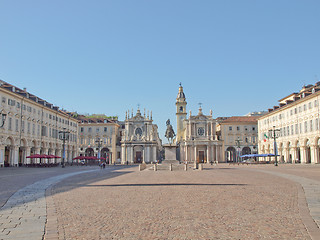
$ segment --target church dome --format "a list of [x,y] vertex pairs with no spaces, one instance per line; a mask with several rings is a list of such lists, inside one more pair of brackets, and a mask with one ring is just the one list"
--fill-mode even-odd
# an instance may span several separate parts
[[178,92],[177,98],[185,98],[185,95],[183,91],[183,87],[180,85],[179,90],[179,94]]

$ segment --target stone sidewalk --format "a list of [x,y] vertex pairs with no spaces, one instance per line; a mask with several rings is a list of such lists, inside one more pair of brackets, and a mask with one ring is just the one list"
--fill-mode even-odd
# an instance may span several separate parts
[[43,239],[44,233],[44,229],[47,218],[47,212],[45,194],[45,190],[50,186],[59,182],[66,178],[80,174],[98,170],[87,170],[89,171],[84,171],[66,174],[45,179],[23,188],[10,197],[6,204],[0,209],[0,239]]

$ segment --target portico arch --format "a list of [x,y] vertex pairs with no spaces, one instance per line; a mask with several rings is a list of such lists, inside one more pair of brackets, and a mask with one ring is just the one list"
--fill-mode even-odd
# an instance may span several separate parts
[[226,150],[226,156],[227,162],[236,162],[236,149],[233,147],[228,147]]

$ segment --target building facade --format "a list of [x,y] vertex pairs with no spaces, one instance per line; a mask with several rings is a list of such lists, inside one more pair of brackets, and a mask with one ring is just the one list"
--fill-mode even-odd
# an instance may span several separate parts
[[0,87],[1,113],[6,115],[6,119],[2,128],[0,128],[0,166],[20,166],[35,163],[49,163],[62,161],[59,159],[37,159],[27,158],[27,156],[35,154],[41,154],[54,155],[63,157],[63,142],[59,138],[59,132],[68,132],[69,137],[65,142],[65,160],[71,162],[73,157],[77,155],[78,122],[69,112],[63,111],[44,100],[26,91],[26,89],[20,89],[3,81],[0,81]]
[[259,116],[251,115],[249,116],[235,116],[227,118],[221,121],[217,126],[217,133],[221,141],[222,139],[224,143],[223,147],[224,155],[226,162],[240,162],[239,156],[249,154],[253,154],[258,153],[258,120]]
[[157,125],[153,124],[152,116],[152,112],[146,115],[145,110],[142,117],[139,107],[135,116],[134,116],[132,111],[130,116],[129,110],[126,114],[125,120],[123,124],[121,136],[121,164],[132,163],[152,163],[157,161],[160,157],[161,146],[162,144],[158,133],[158,129]]
[[120,153],[121,152],[120,135],[121,131],[120,130],[121,125],[119,124],[118,119],[105,117],[85,116],[84,115],[76,117],[79,121],[79,152],[80,156],[94,156],[99,157],[105,158],[107,163],[119,163],[121,158]]
[[178,159],[182,162],[186,161],[190,163],[199,162],[197,163],[224,162],[223,151],[223,142],[219,140],[216,134],[216,125],[217,121],[212,118],[212,111],[210,111],[210,115],[204,115],[201,106],[197,115],[192,116],[191,111],[189,113],[189,117],[187,117],[186,108],[187,104],[185,95],[183,91],[183,88],[180,84],[178,95],[176,99],[176,108],[177,128],[177,132],[175,142],[178,146]]
[[[320,143],[320,134],[319,119],[320,109],[319,104],[320,96],[320,81],[314,85],[305,86],[297,93],[293,93],[279,101],[279,106],[275,106],[271,109],[269,109],[269,113],[258,119],[259,139],[259,153],[279,153],[279,162],[294,163],[320,163],[320,153],[319,149]],[[274,134],[276,137],[276,149],[274,146]]]

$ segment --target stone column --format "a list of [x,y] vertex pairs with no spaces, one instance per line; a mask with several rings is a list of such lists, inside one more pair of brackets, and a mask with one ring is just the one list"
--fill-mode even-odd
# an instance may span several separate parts
[[131,158],[131,162],[134,163],[134,150],[133,146],[131,147],[130,148]]
[[152,161],[154,161],[154,163],[157,159],[157,150],[156,146],[153,146],[152,149],[153,157]]
[[210,152],[211,147],[208,143],[207,148],[207,164],[209,164],[211,159]]
[[194,162],[197,162],[197,148],[198,147],[194,146]]
[[5,146],[1,146],[0,149],[0,167],[4,167],[4,158],[5,150]]
[[219,152],[218,145],[215,146],[216,162],[219,162],[219,155],[218,150]]
[[311,162],[311,164],[313,164],[317,163],[317,147],[315,145],[311,145],[313,146],[310,146]]
[[121,150],[121,162],[122,164],[126,164],[126,160],[124,159],[126,159],[125,154],[126,156],[126,149],[125,145],[122,145]]
[[12,155],[11,162],[12,160],[11,166],[16,166],[14,167],[18,166],[19,150],[19,148],[15,146],[12,146],[11,149]]
[[300,146],[301,156],[301,162],[302,164],[306,164],[307,159],[306,146],[302,146],[301,148]]

